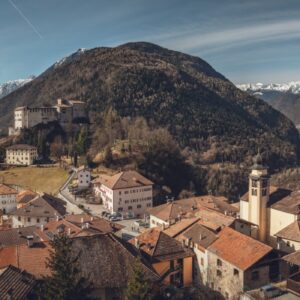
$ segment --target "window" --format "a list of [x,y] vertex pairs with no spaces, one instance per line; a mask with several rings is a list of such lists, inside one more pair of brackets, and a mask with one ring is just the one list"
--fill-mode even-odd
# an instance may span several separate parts
[[257,187],[257,180],[252,180],[252,187]]
[[216,270],[218,271],[216,272],[218,277],[221,277],[222,276],[222,272],[220,270]]
[[121,191],[119,191],[119,195],[121,195]]
[[27,219],[28,222],[31,222],[31,218],[29,216]]
[[37,218],[37,223],[41,222],[40,221],[40,218]]
[[141,207],[140,203],[138,206],[137,204],[137,208],[141,208]]
[[21,217],[19,215],[18,220],[19,221],[21,221]]
[[262,196],[266,196],[267,194],[267,189],[265,187],[262,191]]
[[252,189],[252,195],[257,196],[257,190],[256,189]]
[[128,206],[128,210],[132,210],[132,206]]
[[236,277],[237,276],[239,275],[239,270],[238,270],[234,268],[233,273]]
[[123,207],[119,207],[118,210],[119,211],[123,211]]
[[219,259],[217,259],[217,266],[222,266],[222,261]]
[[251,275],[252,280],[259,280],[259,272],[257,271],[253,271]]
[[268,186],[268,180],[266,179],[265,178],[262,182],[262,187],[265,188]]

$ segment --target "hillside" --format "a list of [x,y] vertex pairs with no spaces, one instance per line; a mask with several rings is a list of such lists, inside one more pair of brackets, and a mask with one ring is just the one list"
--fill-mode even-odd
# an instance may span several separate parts
[[29,82],[33,79],[35,78],[33,76],[26,79],[22,79],[14,80],[3,83],[0,84],[0,99],[4,97],[14,91],[23,86]]
[[31,106],[52,103],[59,97],[80,99],[87,102],[92,122],[98,122],[100,114],[112,106],[121,117],[132,117],[141,116],[156,126],[167,128],[179,143],[182,149],[187,147],[204,155],[207,163],[228,161],[238,163],[246,161],[249,165],[252,156],[259,148],[264,151],[268,162],[274,167],[296,163],[299,152],[299,138],[298,133],[291,121],[263,101],[251,96],[237,88],[221,74],[216,71],[207,63],[199,58],[162,48],[152,44],[139,42],[127,44],[113,48],[97,48],[89,50],[82,50],[58,62],[32,81],[4,98],[0,101],[0,126],[4,127],[12,121],[12,113],[15,106],[27,105]]

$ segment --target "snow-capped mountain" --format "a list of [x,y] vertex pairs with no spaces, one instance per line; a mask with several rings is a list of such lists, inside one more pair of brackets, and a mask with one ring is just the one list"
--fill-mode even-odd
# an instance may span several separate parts
[[14,91],[23,86],[27,83],[34,79],[34,76],[30,77],[26,79],[23,79],[13,80],[0,84],[0,99],[4,97]]
[[268,92],[272,91],[285,93],[300,94],[300,81],[290,81],[292,82],[282,84],[278,83],[265,84],[261,83],[249,83],[237,85],[238,88],[244,91],[245,91],[249,92],[253,94],[260,95],[264,92]]

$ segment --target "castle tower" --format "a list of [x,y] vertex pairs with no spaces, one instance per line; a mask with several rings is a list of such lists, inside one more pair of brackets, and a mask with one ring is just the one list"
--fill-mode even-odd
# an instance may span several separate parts
[[260,153],[253,158],[254,163],[249,177],[249,199],[248,220],[254,224],[258,225],[257,239],[263,242],[265,242],[267,238],[267,206],[269,199],[269,180],[268,171],[266,167],[262,163],[262,158]]

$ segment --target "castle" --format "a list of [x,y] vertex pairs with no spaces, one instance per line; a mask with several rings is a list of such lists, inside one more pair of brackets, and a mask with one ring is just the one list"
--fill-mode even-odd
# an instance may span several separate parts
[[53,121],[58,121],[62,127],[65,127],[73,122],[73,120],[84,118],[86,118],[85,102],[76,100],[72,100],[58,99],[56,105],[49,107],[35,107],[31,108],[26,106],[21,107],[17,107],[14,112],[14,127],[9,127],[9,135],[18,135],[22,129],[31,128],[38,124],[46,124]]

